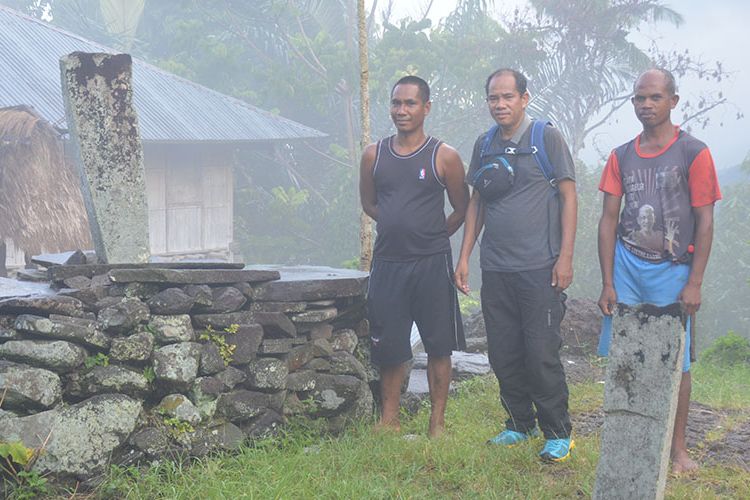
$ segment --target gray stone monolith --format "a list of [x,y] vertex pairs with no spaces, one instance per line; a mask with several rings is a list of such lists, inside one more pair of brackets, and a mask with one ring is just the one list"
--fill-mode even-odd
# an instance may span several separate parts
[[630,309],[622,306],[613,319],[612,339],[605,382],[604,407],[605,418],[601,436],[600,453],[593,496],[594,500],[631,499],[663,499],[668,470],[674,421],[682,369],[685,335],[679,315],[679,305],[674,304],[665,308],[645,305]]
[[66,109],[66,118],[77,159],[82,187],[82,191],[97,257],[104,263],[146,262],[149,256],[148,222],[143,157],[136,112],[132,106],[132,60],[129,54],[84,53],[74,52],[60,59],[62,91]]

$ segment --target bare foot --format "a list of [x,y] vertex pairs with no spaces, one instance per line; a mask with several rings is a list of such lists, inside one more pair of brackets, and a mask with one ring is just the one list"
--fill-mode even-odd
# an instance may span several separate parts
[[373,426],[373,431],[380,433],[399,433],[401,430],[400,426],[400,422],[396,421],[385,422],[381,420]]
[[444,421],[438,422],[433,422],[431,421],[429,426],[428,433],[429,438],[436,438],[441,436],[445,431],[445,425]]
[[699,467],[698,463],[691,459],[686,450],[682,450],[674,454],[672,458],[672,474],[678,475],[688,473],[697,470]]

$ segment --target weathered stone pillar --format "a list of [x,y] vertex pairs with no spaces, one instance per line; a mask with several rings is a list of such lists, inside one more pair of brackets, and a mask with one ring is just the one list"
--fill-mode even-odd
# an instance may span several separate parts
[[613,321],[612,337],[605,383],[604,406],[605,418],[601,438],[600,453],[593,499],[663,499],[670,456],[670,451],[679,386],[681,377],[685,337],[678,303],[665,308],[643,305],[632,309],[621,306]]
[[105,263],[146,262],[149,255],[148,220],[142,151],[136,113],[132,106],[131,57],[126,54],[96,54],[76,52],[60,58],[62,88],[71,140],[76,152],[83,194],[97,257]]

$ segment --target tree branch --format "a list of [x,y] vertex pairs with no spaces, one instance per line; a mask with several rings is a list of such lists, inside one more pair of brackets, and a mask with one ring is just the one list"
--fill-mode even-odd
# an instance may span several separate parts
[[680,124],[681,127],[691,120],[692,120],[723,104],[727,102],[726,97],[715,102],[710,105],[705,107],[690,115]]

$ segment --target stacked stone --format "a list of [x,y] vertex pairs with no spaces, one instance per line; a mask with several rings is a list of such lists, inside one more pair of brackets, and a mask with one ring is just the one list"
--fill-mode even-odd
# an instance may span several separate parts
[[350,419],[370,415],[374,409],[371,385],[378,376],[369,364],[368,331],[364,313],[365,273],[327,268],[244,268],[240,265],[145,264],[141,265],[68,265],[51,267],[48,271],[55,294],[0,299],[0,397],[4,394],[0,415],[0,441],[20,441],[35,449],[48,437],[46,450],[36,465],[40,471],[87,477],[99,472],[111,455],[128,462],[157,458],[176,451],[200,456],[214,449],[235,449],[246,439],[267,435],[292,416],[324,420],[331,431],[338,431]]

